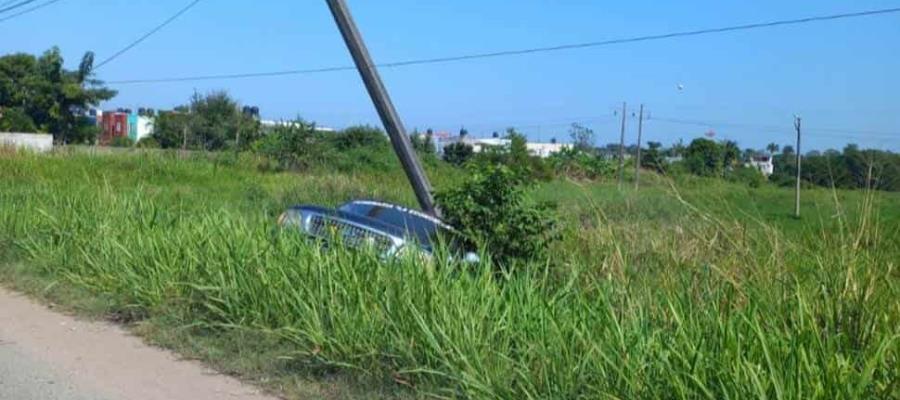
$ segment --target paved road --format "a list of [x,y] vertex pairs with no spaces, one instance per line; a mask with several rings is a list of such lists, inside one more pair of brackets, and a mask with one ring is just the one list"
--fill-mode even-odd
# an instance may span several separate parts
[[0,288],[0,400],[208,400],[219,399],[274,400],[274,398],[260,394],[259,390],[243,384],[232,378],[216,374],[198,363],[178,360],[174,354],[146,345],[117,326],[100,322],[87,322],[54,312],[24,297]]

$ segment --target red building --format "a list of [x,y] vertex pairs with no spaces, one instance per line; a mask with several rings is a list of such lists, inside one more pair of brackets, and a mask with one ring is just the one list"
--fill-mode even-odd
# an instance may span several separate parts
[[105,112],[102,114],[101,127],[101,131],[99,141],[99,145],[109,145],[115,137],[128,137],[128,114],[123,112]]

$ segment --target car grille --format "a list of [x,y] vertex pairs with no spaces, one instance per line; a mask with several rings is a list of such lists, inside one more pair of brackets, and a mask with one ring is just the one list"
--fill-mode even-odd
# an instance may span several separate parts
[[328,240],[334,239],[339,240],[345,245],[353,247],[358,247],[373,246],[378,252],[388,252],[393,246],[393,241],[388,237],[382,234],[356,226],[340,220],[319,215],[314,215],[310,218],[309,225],[309,233],[320,238]]

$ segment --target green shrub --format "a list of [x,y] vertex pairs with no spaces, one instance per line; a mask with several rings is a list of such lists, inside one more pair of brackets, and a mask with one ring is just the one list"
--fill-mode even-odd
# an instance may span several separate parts
[[703,176],[720,176],[724,166],[724,156],[721,145],[712,140],[699,138],[692,141],[686,150],[686,154],[684,162],[690,172],[696,175]]
[[159,149],[160,145],[158,141],[152,137],[145,137],[136,142],[136,147],[144,149]]
[[118,136],[113,138],[109,145],[109,146],[114,147],[131,147],[134,145],[134,141],[130,137],[126,136]]
[[543,259],[551,243],[557,239],[557,216],[554,208],[548,204],[535,204],[528,199],[525,192],[531,181],[528,176],[503,165],[473,166],[467,180],[457,187],[444,191],[439,191],[435,197],[446,221],[458,229],[469,239],[486,247],[487,251],[503,266],[517,262]]
[[309,167],[313,158],[322,153],[323,141],[315,129],[315,125],[298,119],[292,123],[278,125],[267,134],[255,142],[253,147],[256,152],[268,158],[259,168],[265,170],[305,169]]
[[561,151],[550,156],[547,161],[552,167],[557,176],[561,176],[578,179],[596,179],[610,176],[615,172],[615,168],[610,161],[590,154],[583,150],[573,147],[563,148]]
[[446,146],[443,151],[443,157],[444,161],[457,166],[461,166],[470,160],[474,154],[474,150],[472,146],[462,142],[456,142]]
[[377,128],[366,125],[364,126],[355,126],[344,129],[343,131],[334,133],[333,137],[333,141],[337,149],[344,150],[363,147],[382,147],[387,145],[388,141],[384,132]]
[[739,166],[727,172],[725,177],[728,181],[745,184],[752,188],[757,188],[763,185],[767,180],[766,176],[761,173],[760,171],[755,168],[743,166]]

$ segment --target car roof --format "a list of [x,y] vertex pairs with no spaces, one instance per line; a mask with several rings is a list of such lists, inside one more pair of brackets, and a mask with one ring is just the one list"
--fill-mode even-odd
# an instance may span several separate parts
[[420,211],[389,203],[372,200],[353,200],[342,205],[341,207],[348,205],[355,205],[353,204],[362,205],[375,206],[394,209],[403,212],[408,213],[427,220],[450,230],[454,230],[451,226],[438,218]]

